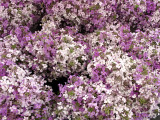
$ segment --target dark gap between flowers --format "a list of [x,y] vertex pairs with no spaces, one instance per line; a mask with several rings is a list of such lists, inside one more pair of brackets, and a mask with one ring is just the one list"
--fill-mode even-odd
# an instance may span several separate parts
[[52,92],[56,94],[57,95],[61,94],[58,92],[60,92],[59,89],[58,83],[59,84],[65,85],[67,83],[68,77],[61,77],[57,78],[57,79],[52,81],[52,82],[47,81],[44,85],[47,85],[51,87],[52,88]]

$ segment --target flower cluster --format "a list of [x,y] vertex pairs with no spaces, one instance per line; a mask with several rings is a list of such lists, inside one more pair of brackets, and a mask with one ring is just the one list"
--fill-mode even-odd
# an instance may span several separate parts
[[[25,70],[24,70],[18,66],[13,64],[4,66],[9,75],[1,77],[0,82],[0,86],[1,86],[0,90],[1,94],[0,95],[0,105],[1,103],[0,110],[0,118],[3,119],[5,118],[3,117],[7,117],[7,119],[16,119],[20,120],[27,119],[47,119],[55,117],[51,115],[51,113],[56,105],[54,100],[56,100],[56,98],[52,92],[51,88],[47,86],[44,86],[45,81],[44,80],[41,76],[31,75],[30,75],[29,71]],[[52,104],[52,106],[49,105]]]
[[[158,106],[160,102],[160,29],[159,15],[160,15],[160,0],[67,0],[1,0],[0,3],[0,90],[0,119],[5,120],[10,120],[14,119],[21,120],[64,120],[68,119],[83,120],[108,120],[112,119],[133,120],[147,120],[160,114],[160,110]],[[67,80],[65,84],[63,82],[65,78]],[[58,85],[59,91],[55,90]]]
[[[121,64],[127,69],[128,67],[129,71],[127,73],[123,72],[123,67],[116,67],[120,70],[115,70],[108,75],[104,82],[101,76],[99,79],[93,74],[91,79],[89,79],[84,76],[70,76],[70,80],[68,84],[64,86],[60,86],[61,93],[59,97],[62,100],[58,102],[58,110],[62,112],[59,113],[58,119],[63,119],[67,118],[80,119],[89,119],[87,118],[96,119],[105,119],[109,118],[118,119],[141,119],[146,118],[150,116],[154,116],[153,111],[160,110],[154,108],[159,101],[159,92],[157,91],[159,88],[159,83],[157,83],[159,78],[153,73],[149,73],[153,75],[150,75],[145,72],[150,72],[145,65],[143,67],[140,63],[136,67],[136,61],[131,61],[128,59],[127,63],[130,63],[130,66],[128,66],[123,63]],[[75,111],[72,114],[67,111]],[[157,85],[153,85],[154,81]],[[115,68],[116,64],[112,67]],[[94,82],[92,79],[95,79]]]

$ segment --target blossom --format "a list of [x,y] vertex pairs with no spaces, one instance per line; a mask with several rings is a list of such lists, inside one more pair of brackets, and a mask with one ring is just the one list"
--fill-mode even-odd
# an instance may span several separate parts
[[7,120],[7,117],[5,116],[3,116],[2,120]]
[[[66,119],[146,119],[155,116],[159,111],[158,107],[160,87],[159,86],[159,49],[160,51],[159,42],[160,35],[159,26],[159,8],[158,0],[153,1],[149,0],[115,1],[98,1],[94,0],[90,1],[84,0],[79,1],[37,0],[27,0],[19,2],[19,0],[6,1],[2,0],[0,4],[0,35],[0,99],[0,116],[4,119],[15,119],[19,120],[36,119],[55,119],[57,120]],[[52,82],[62,77],[68,79],[65,85],[59,83],[59,95],[55,95],[54,90],[54,86],[45,85],[47,81]]]

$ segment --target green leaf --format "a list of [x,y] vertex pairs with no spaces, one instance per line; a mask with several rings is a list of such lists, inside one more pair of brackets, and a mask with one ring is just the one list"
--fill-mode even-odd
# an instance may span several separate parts
[[84,84],[80,85],[84,88],[82,89],[85,89],[86,85]]
[[8,35],[7,38],[10,39],[11,37],[11,35]]
[[127,99],[126,101],[126,105],[130,105],[131,101]]
[[116,65],[113,61],[112,64],[113,67],[116,66]]
[[106,107],[104,110],[107,115],[110,115],[112,109],[111,105],[110,107]]
[[97,36],[100,35],[100,31],[97,31],[96,34]]
[[70,91],[69,90],[68,95],[73,96],[75,95],[74,91]]
[[15,44],[16,45],[11,45],[11,49],[15,49],[17,45]]
[[106,55],[110,55],[112,53],[110,52],[106,52]]
[[70,53],[73,53],[74,52],[74,48],[70,48]]
[[119,69],[117,68],[115,63],[113,61],[112,64],[112,70],[114,70],[115,71]]
[[81,47],[78,45],[75,46],[76,49]]
[[43,120],[47,120],[47,117],[42,117]]
[[129,113],[129,111],[125,111],[127,110],[124,111],[127,116]]
[[152,81],[155,83],[158,81],[156,78]]
[[6,58],[7,57],[6,54],[2,54],[2,58]]
[[131,116],[134,118],[138,117],[134,114],[134,115]]
[[58,48],[58,50],[62,50],[62,46]]
[[66,10],[67,15],[70,11],[71,13],[71,9],[67,8],[66,9]]
[[72,80],[73,83],[77,81],[77,79],[74,75],[71,80]]
[[147,15],[146,18],[147,22],[149,19],[149,17]]
[[94,110],[94,108],[90,108],[92,107],[88,108],[89,113],[90,112],[93,112]]
[[153,54],[157,54],[157,50],[155,49],[151,52],[153,52]]
[[123,32],[124,33],[129,33],[129,31],[124,29]]
[[131,69],[136,69],[137,65],[133,64],[131,67]]
[[12,14],[11,13],[12,10],[10,8],[7,10],[8,14]]
[[98,115],[98,120],[103,120],[103,116],[101,114],[99,117]]
[[134,6],[136,10],[137,10],[137,9],[139,6],[140,5],[136,5]]
[[74,61],[72,61],[69,63],[69,67],[71,67],[75,65]]
[[154,112],[157,116],[159,112],[159,111],[160,110],[157,109],[153,110],[153,114]]
[[86,113],[84,116],[87,120],[89,117]]
[[28,96],[31,94],[29,92],[25,92],[25,95]]
[[134,46],[134,44],[131,44],[130,48],[128,49],[132,50]]
[[111,68],[113,69],[111,70],[115,71],[120,70],[115,66]]
[[56,110],[55,113],[58,114],[64,110]]
[[66,43],[69,43],[69,40],[65,37],[63,37],[63,41]]
[[144,65],[143,68],[142,75],[147,75],[148,73],[147,69]]
[[17,14],[18,12],[18,14],[22,14],[22,11],[18,10]]
[[96,10],[100,9],[100,5],[98,4],[94,5],[93,4],[90,8],[90,10]]
[[129,120],[128,116],[124,116],[126,117],[123,117],[124,120]]
[[81,7],[79,5],[75,5],[75,8],[78,9]]
[[78,63],[79,61],[82,65],[83,63],[82,56],[81,56],[76,59],[78,59]]
[[77,102],[76,101],[76,106],[79,107],[81,105]]
[[93,97],[97,97],[97,94],[96,93],[92,94],[95,96]]
[[143,13],[143,12],[141,12],[140,14],[142,17]]
[[143,105],[147,103],[147,100],[143,98],[140,98],[139,101],[140,104]]
[[157,43],[155,41],[150,44],[152,45],[157,45]]
[[118,17],[117,16],[116,14],[113,16],[114,20]]
[[81,120],[81,118],[80,117],[76,117],[75,120]]

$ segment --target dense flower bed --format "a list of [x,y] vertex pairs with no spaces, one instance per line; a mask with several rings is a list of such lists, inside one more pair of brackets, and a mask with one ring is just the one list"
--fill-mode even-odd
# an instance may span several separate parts
[[5,120],[83,120],[148,120],[159,115],[160,111],[158,104],[160,104],[160,13],[160,0],[67,0],[1,0],[0,3],[0,119]]

